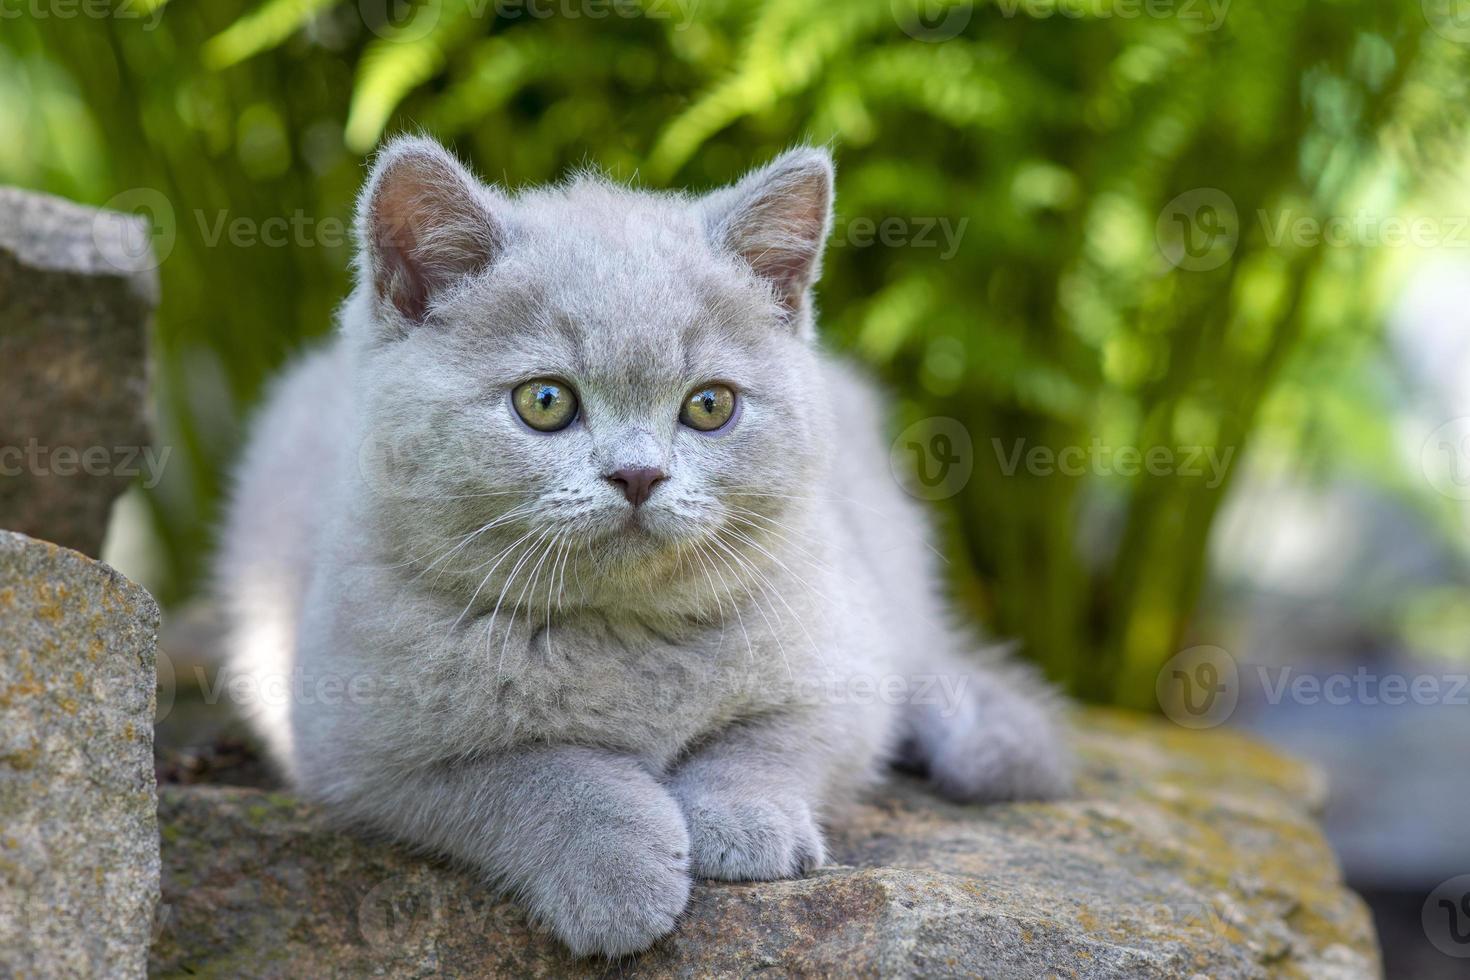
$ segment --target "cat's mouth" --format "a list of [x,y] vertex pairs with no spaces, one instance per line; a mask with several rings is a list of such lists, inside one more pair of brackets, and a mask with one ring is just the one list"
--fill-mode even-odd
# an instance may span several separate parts
[[608,517],[598,537],[602,544],[631,557],[674,549],[691,538],[699,536],[699,531],[688,520],[661,508],[645,506],[628,509]]

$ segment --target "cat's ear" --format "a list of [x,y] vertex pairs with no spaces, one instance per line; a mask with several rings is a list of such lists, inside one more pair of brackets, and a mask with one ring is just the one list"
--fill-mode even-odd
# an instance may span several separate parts
[[418,325],[428,316],[436,299],[471,275],[476,275],[491,265],[505,244],[505,230],[496,213],[504,204],[495,192],[481,184],[447,151],[432,139],[402,136],[388,143],[379,153],[359,201],[357,223],[362,274],[369,281],[382,314]]
[[788,151],[732,186],[712,193],[702,201],[709,234],[717,246],[734,252],[774,288],[776,298],[788,315],[802,313],[808,290],[820,274],[821,255],[831,224],[834,169],[830,154],[821,148],[801,147]]

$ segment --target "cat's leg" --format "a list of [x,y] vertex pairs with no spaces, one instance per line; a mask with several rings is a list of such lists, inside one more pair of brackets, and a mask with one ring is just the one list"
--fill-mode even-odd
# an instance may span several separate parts
[[[691,839],[691,871],[697,876],[728,880],[772,880],[798,876],[824,863],[825,850],[818,817],[834,782],[833,768],[840,753],[841,736],[822,717],[798,713],[733,725],[679,764],[669,776],[669,788],[686,815]],[[854,775],[871,767],[860,738],[849,745],[853,755],[847,762]]]
[[349,812],[406,842],[444,854],[477,868],[524,903],[532,917],[546,924],[577,955],[617,956],[642,950],[672,929],[690,893],[690,841],[683,814],[670,793],[636,760],[603,750],[568,747],[539,747],[501,756],[373,780],[350,800]]
[[982,802],[1053,799],[1067,795],[1072,787],[1072,758],[1065,740],[1064,702],[1018,665],[930,653],[923,671],[909,677],[909,693],[903,714],[904,736],[896,763],[902,768],[927,774],[941,795],[963,802]]

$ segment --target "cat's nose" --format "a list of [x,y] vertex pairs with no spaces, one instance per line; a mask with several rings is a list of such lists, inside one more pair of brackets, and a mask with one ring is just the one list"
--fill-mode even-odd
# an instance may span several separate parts
[[641,506],[650,496],[655,485],[666,478],[666,473],[657,467],[624,467],[606,475],[607,480],[620,488],[628,501],[635,506]]

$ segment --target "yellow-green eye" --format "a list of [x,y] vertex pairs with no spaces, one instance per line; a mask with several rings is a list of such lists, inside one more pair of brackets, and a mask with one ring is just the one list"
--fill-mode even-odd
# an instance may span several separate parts
[[736,405],[736,394],[730,387],[722,384],[714,384],[697,389],[688,396],[679,415],[683,424],[700,431],[714,431],[725,425],[733,416]]
[[550,432],[562,429],[569,425],[576,416],[578,404],[575,394],[568,385],[553,379],[535,379],[517,386],[513,392],[513,402],[517,412],[527,425],[539,431]]

